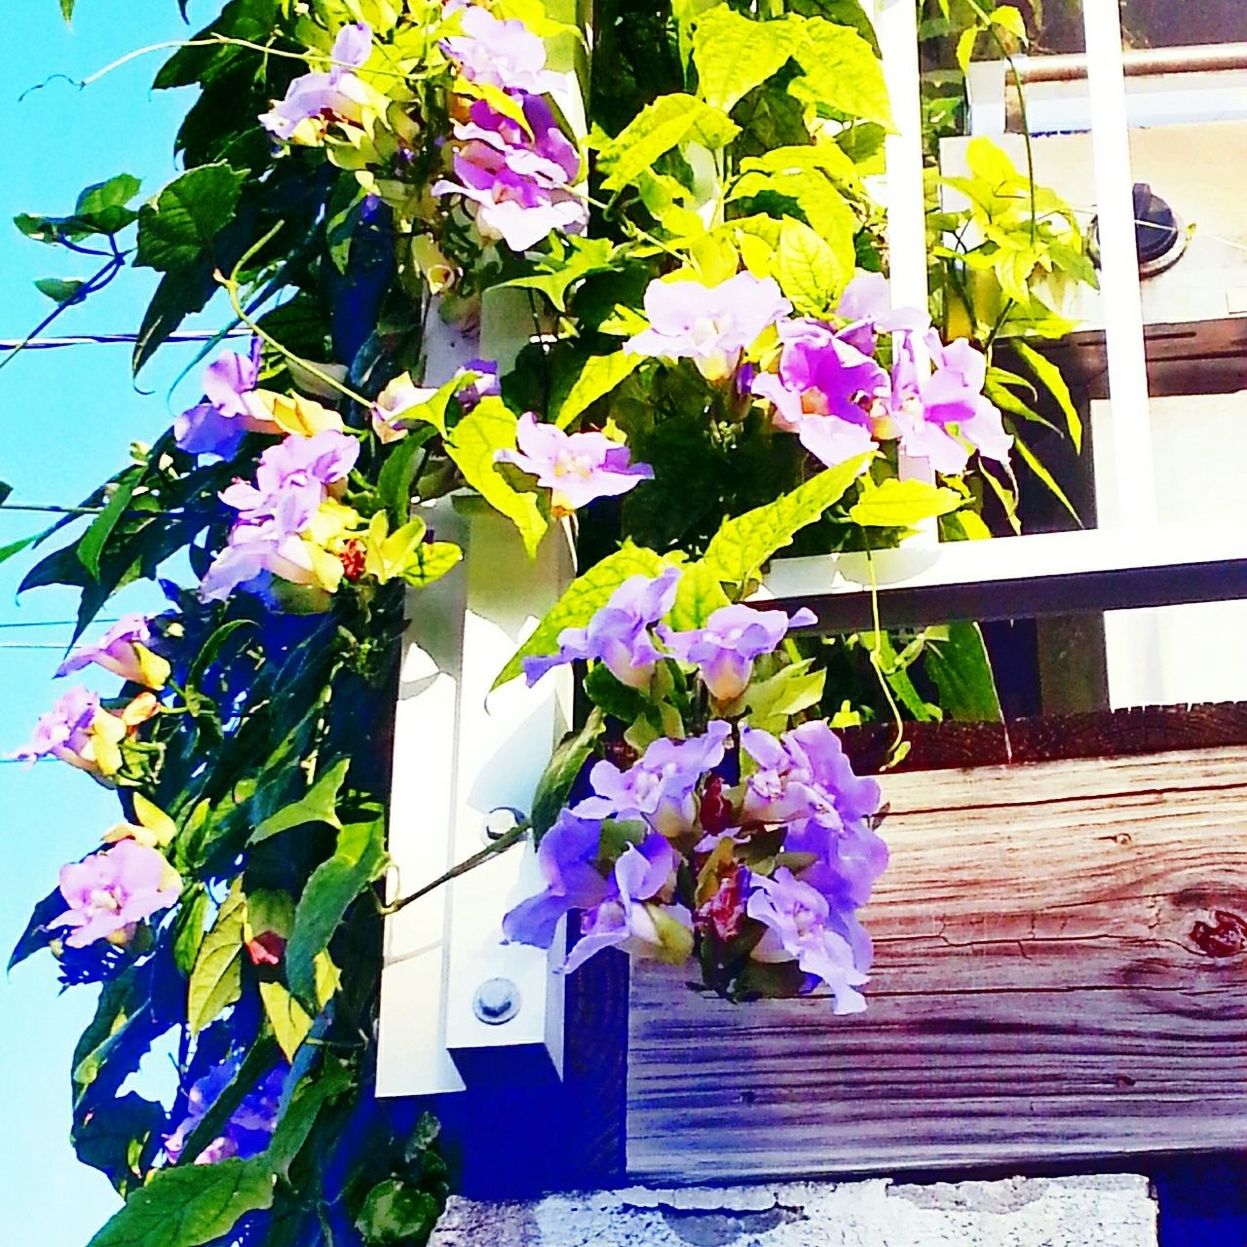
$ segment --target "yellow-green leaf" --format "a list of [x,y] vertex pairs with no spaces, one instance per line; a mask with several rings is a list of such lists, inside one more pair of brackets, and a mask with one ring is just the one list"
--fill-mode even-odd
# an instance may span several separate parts
[[299,1003],[281,983],[275,980],[260,981],[258,988],[263,1005],[272,1027],[274,1036],[286,1059],[292,1062],[311,1029],[312,1019]]
[[446,445],[447,451],[468,484],[479,492],[486,501],[515,524],[530,557],[534,554],[549,525],[538,507],[536,494],[516,491],[496,468],[497,451],[516,449],[517,418],[497,396],[487,396],[456,425]]
[[852,275],[834,249],[812,227],[792,218],[785,218],[782,224],[774,268],[774,275],[784,293],[802,314],[819,314],[826,311],[835,301]]
[[712,613],[730,603],[718,576],[703,560],[684,565],[677,589],[676,599],[669,617],[670,626],[677,631],[690,631],[704,627]]
[[792,55],[793,33],[787,21],[753,21],[723,4],[696,18],[692,43],[692,59],[698,75],[698,94],[709,104],[728,111],[748,92],[774,75]]
[[[818,18],[811,18],[805,22],[799,38],[794,40],[793,55],[803,70],[799,93],[803,98],[852,117],[891,127],[892,119],[890,104],[881,65],[872,48],[854,29]],[[749,55],[749,49],[741,49],[741,56]]]
[[1013,339],[1012,347],[1054,397],[1066,418],[1068,430],[1075,449],[1081,451],[1082,439],[1082,422],[1067,385],[1058,367],[1043,355],[1019,339]]
[[559,633],[565,628],[584,626],[598,609],[605,604],[616,589],[631,576],[642,575],[652,578],[660,574],[668,564],[658,553],[627,542],[622,548],[594,565],[573,582],[527,640],[509,661],[492,685],[495,688],[522,674],[522,659],[529,656],[550,654],[557,650]]
[[192,1035],[197,1034],[218,1017],[224,1009],[239,999],[241,991],[243,944],[246,904],[240,881],[236,880],[217,914],[215,922],[201,942],[188,985],[187,1021]]
[[820,518],[826,510],[839,500],[866,467],[872,456],[863,455],[821,472],[794,490],[770,503],[725,521],[709,544],[703,561],[722,582],[742,586],[756,575],[761,566],[779,550],[790,544],[797,531]]
[[739,129],[721,108],[717,108],[689,95],[677,93],[661,97],[649,105],[617,136],[606,143],[599,154],[599,168],[606,175],[602,186],[608,191],[618,191],[631,184],[667,152],[686,143],[695,142],[712,151],[723,147],[739,133]]
[[581,415],[590,405],[611,391],[646,360],[642,356],[619,351],[612,354],[588,357],[579,375],[559,406],[555,419],[558,428],[565,428]]
[[849,519],[864,527],[910,528],[930,519],[956,510],[963,500],[955,491],[920,480],[900,480],[890,477],[877,486],[867,485],[861,497],[849,510]]

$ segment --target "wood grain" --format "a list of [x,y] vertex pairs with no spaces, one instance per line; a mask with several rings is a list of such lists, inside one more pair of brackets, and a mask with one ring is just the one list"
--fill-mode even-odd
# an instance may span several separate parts
[[688,972],[639,963],[633,967],[628,1061],[627,1164],[630,1177],[681,1181],[1062,1162],[1083,1158],[1244,1147],[1247,1137],[1247,747],[894,776],[883,782],[894,812],[884,827],[893,861],[864,917],[877,942],[867,1014],[835,1019],[825,998],[731,1004],[684,987]]

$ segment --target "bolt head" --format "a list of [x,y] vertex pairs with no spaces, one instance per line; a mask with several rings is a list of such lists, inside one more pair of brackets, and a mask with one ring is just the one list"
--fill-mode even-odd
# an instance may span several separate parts
[[480,984],[473,999],[473,1010],[476,1017],[486,1025],[500,1025],[510,1020],[518,1014],[521,1005],[519,989],[513,981],[504,977],[493,977]]

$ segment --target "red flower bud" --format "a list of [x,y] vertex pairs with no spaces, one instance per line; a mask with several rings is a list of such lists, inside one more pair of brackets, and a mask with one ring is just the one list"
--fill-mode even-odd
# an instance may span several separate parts
[[733,824],[735,815],[733,807],[723,794],[723,780],[718,776],[712,775],[707,781],[699,807],[699,816],[702,828],[708,834],[714,835],[720,833]]
[[344,577],[351,582],[356,582],[361,579],[365,572],[366,558],[366,548],[363,542],[357,538],[353,538],[346,543],[340,557],[343,567]]
[[276,966],[281,962],[287,942],[284,937],[273,931],[264,931],[245,943],[245,948],[254,966],[265,965]]

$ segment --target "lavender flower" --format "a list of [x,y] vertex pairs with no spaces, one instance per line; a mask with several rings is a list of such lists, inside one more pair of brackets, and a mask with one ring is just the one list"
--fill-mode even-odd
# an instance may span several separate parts
[[813,720],[790,730],[777,739],[769,733],[746,727],[741,732],[741,748],[758,764],[747,780],[744,804],[746,818],[767,823],[786,823],[816,817],[841,826],[859,828],[880,808],[881,794],[875,779],[856,776],[836,734],[823,720]]
[[778,373],[759,373],[752,382],[752,393],[774,404],[773,423],[782,430],[796,433],[805,448],[827,466],[834,466],[875,449],[869,407],[888,392],[888,377],[878,363],[823,323],[807,319],[785,322],[779,326],[781,345]]
[[527,413],[520,418],[517,428],[518,451],[497,451],[497,460],[511,463],[537,478],[538,485],[550,489],[552,510],[557,515],[567,515],[599,497],[620,495],[634,488],[640,481],[653,478],[653,468],[644,464],[631,464],[629,449],[600,433],[588,432],[569,434],[551,424],[538,423],[533,413]]
[[772,278],[759,279],[744,271],[712,287],[692,280],[651,281],[644,296],[645,311],[651,326],[626,342],[625,350],[640,355],[670,359],[690,358],[709,381],[723,380],[735,370],[743,354],[765,330],[789,314],[793,308]]
[[456,124],[453,169],[457,181],[443,178],[430,188],[433,195],[459,194],[475,207],[474,218],[478,230],[484,239],[502,239],[512,251],[522,252],[537,244],[553,230],[569,233],[582,233],[588,222],[587,205],[571,188],[580,174],[580,154],[559,127],[549,106],[539,95],[526,95],[520,100],[528,129],[478,99],[470,106],[468,123]]
[[260,340],[253,338],[249,355],[242,356],[229,352],[222,354],[205,369],[203,381],[205,401],[183,412],[174,423],[174,438],[180,449],[192,454],[211,454],[226,458],[233,456],[247,432],[278,433],[270,412],[256,396],[262,354]]
[[584,628],[566,628],[558,636],[559,651],[554,655],[526,657],[523,662],[524,673],[530,687],[551,668],[578,660],[599,659],[623,684],[643,690],[648,688],[655,666],[664,657],[654,643],[649,629],[673,607],[680,573],[679,568],[669,567],[653,580],[639,575],[625,580]]
[[101,938],[123,943],[137,923],[174,903],[181,892],[181,880],[159,852],[132,839],[124,839],[106,850],[91,855],[81,862],[68,864],[60,872],[59,889],[69,909],[48,924],[50,928],[67,927],[72,928],[65,941],[69,946],[81,948]]
[[384,445],[406,438],[410,426],[403,422],[406,414],[428,402],[438,392],[436,387],[416,386],[409,373],[402,373],[387,384],[377,397],[371,408],[371,422],[374,431]]
[[898,437],[902,451],[913,457],[927,459],[936,472],[956,475],[964,470],[970,453],[956,434],[985,457],[1005,463],[1013,440],[1005,432],[999,410],[981,393],[986,379],[986,358],[962,338],[944,347],[932,333],[926,343],[935,372],[925,378],[919,365],[916,336],[907,333],[898,341],[889,400],[885,400],[886,414],[877,424],[885,425],[889,434]]
[[719,608],[712,613],[703,629],[678,633],[660,625],[658,632],[668,650],[682,661],[696,664],[711,695],[722,704],[733,701],[743,693],[751,678],[755,659],[776,649],[791,627],[807,626],[817,621],[813,612],[802,607],[791,618],[781,611],[759,611],[742,603]]
[[752,875],[752,888],[747,904],[748,915],[766,926],[766,933],[749,954],[753,959],[762,962],[780,962],[796,960],[802,970],[821,979],[832,991],[835,1014],[860,1013],[866,1006],[864,998],[854,989],[867,981],[867,977],[854,963],[852,951],[847,941],[829,927],[830,908],[825,897],[813,887],[795,878],[789,869],[781,866],[770,879],[758,874]]
[[837,335],[869,357],[874,354],[878,334],[902,331],[925,332],[931,321],[926,313],[916,308],[893,309],[891,305],[889,283],[881,273],[861,272],[846,287],[836,310],[837,316],[849,322]]
[[223,600],[240,585],[254,582],[266,573],[297,584],[312,584],[332,591],[342,576],[342,563],[325,547],[354,528],[359,517],[349,508],[334,503],[331,490],[347,477],[359,454],[358,441],[342,433],[327,430],[309,438],[291,436],[262,453],[254,485],[239,480],[222,492],[221,499],[240,513],[225,549],[219,554],[200,583],[201,600]]
[[61,664],[56,673],[59,678],[95,663],[126,680],[156,690],[163,688],[172,670],[167,660],[153,652],[149,645],[152,635],[148,619],[140,614],[128,614],[117,621],[97,644],[81,646]]
[[33,762],[44,756],[54,757],[105,782],[110,781],[122,767],[121,743],[143,722],[158,712],[159,704],[151,692],[140,694],[117,714],[103,708],[97,694],[82,687],[75,687],[66,691],[37,722],[30,742],[13,755],[17,760]]
[[538,864],[547,885],[542,892],[523,901],[506,914],[503,920],[503,931],[507,940],[547,948],[551,947],[559,920],[572,909],[590,909],[600,903],[607,894],[607,882],[594,864],[600,852],[601,822],[581,818],[565,810],[542,839],[537,851]]
[[353,72],[366,62],[371,52],[372,32],[367,24],[361,22],[344,26],[338,33],[331,52],[332,64],[328,72],[312,71],[296,79],[288,87],[285,98],[259,117],[260,122],[276,139],[298,145],[317,145],[323,142],[329,126],[333,123],[363,127],[369,113],[378,110],[378,96]]
[[703,775],[722,762],[726,742],[731,734],[730,724],[716,719],[708,724],[705,735],[682,741],[661,738],[651,743],[640,760],[627,770],[621,771],[608,761],[597,762],[590,773],[590,783],[596,795],[580,802],[573,811],[579,818],[644,818],[654,830],[665,836],[675,837],[691,829],[697,817],[698,807],[695,791]]
[[563,968],[566,973],[574,970],[603,948],[618,947],[632,954],[676,962],[684,960],[692,950],[692,916],[685,905],[662,903],[661,898],[672,890],[678,859],[668,840],[654,832],[638,846],[629,845],[616,862],[605,899],[582,916],[581,938],[569,953]]
[[442,41],[442,48],[469,81],[490,85],[510,91],[521,91],[538,95],[557,90],[560,85],[560,75],[545,69],[546,49],[543,41],[518,20],[500,21],[484,8],[470,7],[463,10],[461,22],[463,36],[451,37]]
[[[231,1157],[247,1160],[265,1150],[275,1129],[286,1072],[280,1065],[273,1070],[243,1098],[226,1123],[223,1134],[209,1143],[195,1159],[195,1164],[212,1164]],[[165,1151],[171,1163],[176,1164],[181,1158],[187,1139],[238,1072],[242,1059],[234,1057],[217,1066],[195,1082],[187,1093],[187,1115],[165,1142]]]

